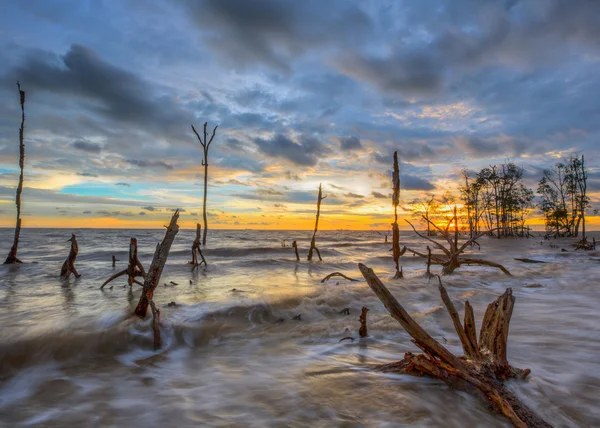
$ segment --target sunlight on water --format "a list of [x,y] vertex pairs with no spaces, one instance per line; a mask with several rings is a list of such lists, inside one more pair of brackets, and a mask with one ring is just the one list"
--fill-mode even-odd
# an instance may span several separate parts
[[[0,298],[0,421],[9,426],[203,426],[354,426],[509,426],[505,420],[490,413],[482,402],[432,380],[374,373],[369,366],[402,358],[403,352],[417,350],[362,279],[356,265],[359,261],[374,268],[402,304],[432,336],[460,355],[460,346],[449,317],[441,305],[437,287],[423,278],[424,262],[416,257],[402,258],[406,279],[394,282],[389,247],[375,232],[319,232],[318,242],[324,262],[305,262],[310,232],[211,231],[205,255],[210,266],[193,273],[187,262],[194,231],[183,229],[177,237],[155,298],[162,313],[164,348],[153,352],[150,319],[141,321],[131,315],[139,297],[139,289],[128,290],[122,277],[101,292],[100,285],[116,271],[111,266],[112,253],[121,260],[116,269],[125,269],[130,235],[138,238],[140,257],[146,269],[163,231],[75,230],[81,251],[76,265],[83,277],[63,282],[57,277],[68,249],[66,230],[23,230],[20,257],[29,264],[1,267]],[[595,400],[600,387],[600,330],[597,325],[600,298],[595,279],[600,272],[600,252],[560,252],[560,247],[571,248],[566,240],[555,250],[535,239],[498,241],[482,238],[480,256],[505,264],[515,276],[510,278],[491,268],[466,267],[444,281],[460,313],[467,298],[473,304],[478,324],[488,303],[508,287],[513,287],[516,302],[509,339],[509,360],[517,367],[533,369],[529,381],[522,383],[512,382],[509,387],[546,420],[557,426],[599,426],[600,414]],[[339,343],[341,337],[357,336],[358,316],[363,305],[369,307],[369,338]],[[336,270],[362,281],[356,283],[334,278],[323,285],[319,280]],[[292,247],[281,248],[280,240],[298,240],[302,261],[297,264]],[[548,264],[521,264],[514,257],[543,259]],[[3,230],[3,242],[9,242],[10,230]],[[350,316],[340,315],[343,308],[350,308]],[[411,246],[425,247],[410,237]]]

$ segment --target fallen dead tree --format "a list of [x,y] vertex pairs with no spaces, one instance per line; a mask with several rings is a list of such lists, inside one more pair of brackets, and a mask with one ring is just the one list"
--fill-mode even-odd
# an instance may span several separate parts
[[[197,269],[203,262],[206,267],[207,263],[203,255],[200,247],[201,237],[201,225],[197,222],[196,235],[195,240],[193,241],[191,250],[192,254],[192,261],[189,263],[193,265],[192,270]],[[198,255],[202,259],[199,263]]]
[[[496,229],[481,233],[470,238],[466,242],[459,246],[459,234],[457,222],[457,211],[455,206],[453,216],[445,228],[440,227],[423,216],[423,218],[435,228],[448,243],[448,248],[437,241],[418,232],[411,222],[407,220],[406,221],[418,236],[432,243],[435,248],[442,251],[443,254],[425,254],[408,248],[407,251],[426,259],[432,264],[442,265],[444,275],[452,274],[457,268],[463,265],[480,265],[494,267],[499,269],[508,276],[511,276],[510,272],[502,265],[494,262],[462,255],[468,247],[479,238],[491,232]],[[454,231],[450,231],[450,226],[454,223]]]
[[319,187],[316,219],[314,232],[311,241],[308,255],[307,260],[311,262],[313,255],[313,251],[317,251],[316,252],[321,262],[322,260],[319,249],[316,246],[315,240],[316,238],[316,234],[318,230],[318,224],[320,215],[320,211],[321,203],[327,196],[322,196],[322,188],[320,183]]
[[134,314],[143,319],[146,317],[148,306],[151,306],[153,317],[154,345],[154,349],[158,349],[161,345],[161,341],[159,325],[160,321],[160,313],[153,300],[153,293],[159,283],[164,266],[168,258],[169,252],[175,237],[180,229],[177,223],[179,215],[179,209],[173,215],[161,243],[157,244],[156,250],[145,280],[140,298],[135,310]]
[[65,279],[69,278],[71,273],[73,273],[77,279],[81,276],[75,268],[75,264],[78,253],[78,243],[74,234],[72,234],[72,237],[67,241],[71,242],[71,246],[69,254],[62,266],[60,276]]
[[460,321],[458,313],[441,282],[439,286],[441,297],[451,317],[464,352],[463,356],[457,357],[434,339],[410,316],[372,270],[363,264],[357,265],[368,284],[390,313],[401,325],[412,338],[415,345],[422,350],[423,354],[406,353],[401,361],[383,365],[377,368],[382,371],[417,376],[429,376],[440,380],[452,387],[486,399],[492,410],[506,417],[516,427],[551,427],[547,423],[525,406],[514,393],[505,387],[504,382],[509,379],[525,379],[530,373],[529,369],[521,369],[510,366],[507,360],[507,342],[510,322],[515,300],[510,288],[489,305],[484,316],[478,342],[473,309],[467,300],[465,304],[464,326]]
[[21,227],[21,195],[23,187],[24,175],[25,146],[24,141],[24,132],[25,112],[24,108],[25,102],[25,92],[21,90],[20,84],[17,80],[17,85],[20,97],[21,115],[21,125],[19,131],[19,140],[20,154],[19,159],[20,173],[15,202],[17,210],[15,231],[13,244],[5,261],[4,264],[12,264],[23,263],[17,256]]
[[[129,259],[129,263],[126,269],[115,274],[103,283],[100,289],[102,289],[109,283],[115,279],[121,276],[126,275],[128,276],[128,285],[131,287],[135,283],[141,286],[145,285],[138,281],[135,277],[142,277],[142,279],[145,279],[145,271],[141,262],[138,257],[137,238],[130,238]],[[113,255],[113,264],[115,259]]]
[[326,282],[328,280],[333,277],[341,277],[349,281],[354,282],[358,281],[358,280],[351,278],[339,272],[333,272],[322,279],[321,282],[322,283]]

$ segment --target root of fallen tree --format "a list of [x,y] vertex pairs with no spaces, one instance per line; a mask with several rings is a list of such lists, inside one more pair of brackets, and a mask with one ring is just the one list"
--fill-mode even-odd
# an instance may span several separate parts
[[[193,265],[192,270],[197,269],[203,262],[206,267],[207,263],[203,255],[200,247],[201,239],[201,226],[198,222],[197,227],[195,240],[193,241],[191,250],[192,254],[192,261],[189,263]],[[198,255],[201,259],[200,263]]]
[[63,278],[69,278],[71,273],[73,273],[77,279],[81,276],[77,271],[75,267],[75,264],[78,253],[78,244],[76,238],[74,234],[72,234],[72,237],[67,241],[71,241],[71,246],[69,254],[62,266],[60,276]]
[[[512,276],[510,272],[502,265],[497,263],[481,259],[464,256],[462,254],[471,244],[481,237],[491,232],[495,229],[473,236],[464,243],[459,246],[458,239],[459,236],[457,222],[457,211],[455,206],[453,216],[444,229],[440,227],[423,216],[423,219],[429,223],[445,238],[448,243],[448,248],[435,240],[420,233],[416,229],[410,221],[406,220],[416,234],[420,237],[432,243],[434,247],[443,252],[443,254],[426,254],[410,249],[406,250],[418,256],[428,259],[428,264],[433,264],[442,265],[444,275],[448,275],[453,273],[457,269],[463,265],[474,265],[495,267],[499,269],[508,276]],[[449,231],[451,224],[454,224],[454,231]]]
[[[126,275],[128,276],[128,285],[131,287],[135,283],[141,286],[145,285],[138,281],[135,277],[142,277],[142,279],[145,279],[145,272],[142,264],[138,257],[137,238],[130,238],[129,259],[129,263],[126,269],[115,274],[103,283],[100,289],[102,289],[109,283],[115,279],[121,276]],[[113,264],[115,259],[113,255]]]
[[153,259],[146,276],[141,295],[135,310],[134,314],[142,319],[146,317],[148,306],[152,307],[153,318],[154,344],[154,349],[160,348],[161,342],[159,325],[160,319],[160,312],[156,307],[153,301],[153,293],[158,285],[172,245],[173,241],[179,230],[177,222],[179,215],[179,209],[173,215],[162,241],[157,246]]
[[316,238],[316,234],[318,230],[318,225],[320,214],[320,209],[322,201],[328,196],[322,196],[322,188],[320,183],[319,187],[316,219],[314,232],[311,241],[308,255],[307,260],[311,262],[313,255],[313,251],[317,251],[316,252],[321,262],[322,260],[319,249],[316,246],[315,240]]
[[551,427],[547,423],[529,409],[503,383],[509,379],[525,379],[530,373],[530,369],[521,369],[510,366],[507,360],[507,343],[510,321],[515,301],[510,288],[487,307],[483,320],[478,342],[473,308],[467,300],[465,304],[464,325],[460,320],[459,315],[440,280],[439,285],[441,297],[450,315],[463,349],[464,355],[458,358],[434,339],[410,316],[372,270],[363,264],[358,264],[359,268],[368,284],[390,313],[401,325],[412,338],[415,345],[422,350],[423,354],[406,353],[401,361],[383,365],[377,368],[382,371],[417,376],[429,376],[440,380],[452,387],[485,399],[493,411],[504,416],[516,427]]
[[341,277],[349,281],[354,282],[358,281],[358,280],[351,278],[339,272],[334,272],[324,277],[321,281],[321,283],[323,283],[330,279],[332,277]]
[[17,80],[17,85],[20,97],[21,115],[21,125],[19,131],[20,154],[19,159],[20,173],[15,202],[17,210],[15,231],[13,244],[5,261],[4,264],[19,264],[23,262],[17,257],[21,226],[21,196],[23,187],[24,175],[25,146],[24,143],[24,132],[25,112],[24,108],[25,102],[25,91],[21,90],[20,84]]

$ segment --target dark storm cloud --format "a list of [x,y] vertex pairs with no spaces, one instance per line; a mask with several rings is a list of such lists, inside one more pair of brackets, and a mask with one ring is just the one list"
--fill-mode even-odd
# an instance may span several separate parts
[[343,151],[359,150],[363,148],[359,139],[360,138],[358,138],[354,136],[349,136],[351,137],[340,137],[340,146]]
[[95,102],[96,106],[91,107],[92,110],[111,120],[135,124],[143,129],[159,130],[164,134],[165,130],[173,131],[191,121],[192,116],[172,100],[169,96],[157,95],[157,89],[136,74],[108,62],[91,49],[74,43],[64,56],[51,53],[34,52],[29,55],[22,64],[9,71],[8,76],[10,81],[18,79],[26,83],[28,88]]
[[167,170],[171,170],[175,167],[163,161],[148,160],[134,159],[126,159],[125,161],[130,164],[142,168],[162,168]]
[[416,176],[405,174],[401,174],[401,188],[406,190],[427,191],[434,190],[435,186],[427,180]]
[[254,142],[262,153],[273,157],[284,158],[297,165],[306,166],[315,166],[319,158],[324,155],[329,153],[331,150],[315,137],[307,136],[302,136],[296,141],[282,134],[276,134],[270,139],[256,138]]
[[158,210],[154,207],[152,206],[144,206],[140,208],[142,208],[142,209],[153,212]]
[[388,196],[379,192],[374,191],[370,194],[375,198],[380,199],[386,199],[390,196]]
[[77,175],[85,177],[94,177],[92,178],[100,177],[98,176],[100,175],[87,172],[77,172]]
[[132,186],[128,183],[124,182],[119,182],[114,184],[117,186],[121,186],[128,187]]
[[102,145],[96,143],[84,141],[83,140],[79,140],[72,143],[71,146],[76,149],[90,153],[100,153],[102,150]]
[[372,27],[370,18],[355,5],[345,1],[330,1],[325,8],[321,2],[314,0],[295,1],[291,0],[256,0],[251,2],[243,0],[231,0],[227,1],[215,0],[178,0],[177,3],[183,4],[186,12],[201,32],[205,33],[208,45],[215,54],[230,64],[245,66],[259,63],[280,71],[289,72],[291,68],[291,62],[309,49],[323,46],[333,43],[360,41]]

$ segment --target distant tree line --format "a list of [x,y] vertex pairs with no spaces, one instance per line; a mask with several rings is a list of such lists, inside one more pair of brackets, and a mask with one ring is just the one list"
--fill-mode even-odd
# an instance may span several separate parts
[[[511,162],[486,167],[477,172],[462,170],[463,184],[459,187],[460,197],[463,207],[459,221],[463,230],[473,237],[487,230],[493,236],[498,238],[511,236],[524,237],[530,236],[530,229],[526,224],[527,218],[538,209],[543,214],[547,236],[560,237],[579,237],[581,232],[582,240],[586,240],[585,217],[591,201],[587,195],[587,182],[588,174],[583,155],[574,154],[560,161],[550,168],[543,171],[543,176],[538,184],[537,193],[539,197],[536,202],[534,190],[526,186],[524,180],[524,169]],[[431,194],[425,198],[414,202],[414,211],[423,217],[427,228],[427,237],[436,233],[430,226],[428,220],[435,221],[453,203],[452,196],[446,195],[438,200]]]

